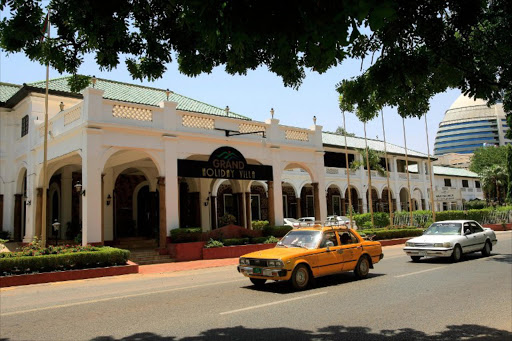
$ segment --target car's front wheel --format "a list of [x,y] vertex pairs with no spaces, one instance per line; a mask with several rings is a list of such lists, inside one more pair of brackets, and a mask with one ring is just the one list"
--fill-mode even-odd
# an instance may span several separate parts
[[297,290],[303,290],[307,288],[310,282],[310,274],[309,270],[306,265],[302,264],[300,264],[294,268],[291,279],[291,282],[292,286]]
[[362,256],[359,260],[354,271],[355,274],[357,278],[362,279],[366,278],[368,276],[370,265],[367,257],[366,256]]
[[451,257],[454,262],[459,262],[462,258],[462,250],[460,246],[461,245],[456,245],[454,248],[453,252]]
[[486,257],[490,256],[492,248],[491,249],[491,245],[489,241],[486,241],[484,247],[481,252],[482,252],[482,255]]
[[256,287],[260,287],[264,286],[265,282],[266,284],[266,279],[260,279],[254,278],[250,278],[250,280]]
[[412,261],[415,262],[417,262],[423,257],[419,256],[411,256]]

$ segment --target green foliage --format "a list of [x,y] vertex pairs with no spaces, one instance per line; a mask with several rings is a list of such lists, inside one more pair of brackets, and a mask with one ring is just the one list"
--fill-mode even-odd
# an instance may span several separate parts
[[482,209],[487,207],[487,202],[484,200],[470,200],[465,203],[465,208],[468,209]]
[[482,184],[482,188],[487,199],[491,201],[497,201],[495,202],[500,203],[505,199],[506,195],[506,190],[508,186],[508,179],[505,167],[498,165],[492,165],[488,167],[483,169],[480,174]]
[[277,243],[281,240],[280,239],[273,236],[271,236],[267,238],[264,242],[264,244],[268,244]]
[[236,222],[236,217],[230,214],[226,213],[221,217],[219,219],[219,226],[221,227],[229,225],[237,223]]
[[356,148],[358,153],[363,156],[363,161],[355,160],[350,164],[350,168],[355,171],[362,167],[367,170],[367,166],[366,155],[368,152],[368,161],[371,170],[376,170],[380,175],[385,176],[386,172],[385,168],[380,164],[380,162],[382,155],[376,151],[368,147],[368,148],[364,149],[360,149]]
[[248,238],[233,238],[229,239],[224,239],[222,240],[223,246],[242,245],[248,244],[252,241]]
[[204,247],[207,248],[211,248],[224,247],[225,245],[220,241],[212,239],[210,239]]
[[339,125],[335,132],[335,134],[351,137],[355,137],[356,135],[357,134],[346,132],[344,128],[340,126]]
[[292,230],[292,227],[288,226],[268,226],[263,229],[263,236],[269,236],[282,237],[291,230]]
[[[356,223],[357,227],[365,227],[372,228],[371,221],[371,214],[369,213],[365,213],[361,214],[356,214],[352,217]],[[375,212],[374,215],[374,219],[375,227],[380,228],[382,228],[390,225],[389,214],[384,212]]]
[[269,221],[265,220],[261,220],[263,221],[252,221],[252,228],[255,230],[262,230],[269,225]]
[[255,237],[251,239],[251,243],[254,244],[260,244],[265,243],[268,239],[268,237]]
[[[507,176],[508,180],[507,194],[506,196],[507,202],[512,204],[512,145],[507,145],[506,167]],[[508,133],[510,134],[509,138],[512,139],[512,129],[509,129]],[[512,122],[512,113],[507,116]],[[512,128],[512,124],[508,126]]]
[[498,147],[481,147],[476,149],[471,159],[470,170],[476,173],[480,174],[487,168],[491,165],[500,165],[504,167],[506,166],[507,154],[507,146],[502,146]]
[[372,229],[364,229],[357,232],[367,235],[375,235],[374,240],[379,240],[390,239],[410,237],[419,236],[423,234],[423,229],[411,228],[402,228],[398,229],[378,229],[380,230]]
[[130,256],[130,251],[108,247],[91,247],[86,251],[78,250],[59,253],[51,253],[41,254],[33,251],[33,255],[29,255],[23,252],[17,253],[7,253],[9,256],[0,257],[0,275],[8,275],[28,273],[58,271],[65,270],[90,268],[120,265],[124,265]]
[[170,230],[170,234],[172,243],[177,243],[196,242],[202,240],[202,229],[199,227],[195,228],[182,228],[174,229]]

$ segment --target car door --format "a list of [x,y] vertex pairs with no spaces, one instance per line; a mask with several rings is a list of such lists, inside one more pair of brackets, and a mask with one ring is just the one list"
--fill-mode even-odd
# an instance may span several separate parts
[[[476,242],[475,237],[473,233],[473,228],[470,224],[469,222],[464,222],[466,223],[463,223],[461,243],[463,253],[466,253],[471,252],[475,250],[475,244]],[[470,231],[468,232],[465,231]]]
[[474,244],[473,251],[477,251],[482,250],[485,244],[486,238],[485,232],[481,226],[475,222],[471,222],[469,223],[472,229],[473,242]]
[[[317,255],[317,264],[316,268],[317,276],[322,276],[337,273],[342,271],[344,259],[345,256],[343,250],[342,250],[337,237],[334,231],[325,231],[323,234],[322,239],[319,245],[319,251],[320,251]],[[330,241],[335,245],[327,248],[326,243]]]
[[356,236],[350,231],[339,231],[340,242],[344,257],[343,266],[343,271],[349,271],[354,269],[362,253],[362,247],[360,242]]

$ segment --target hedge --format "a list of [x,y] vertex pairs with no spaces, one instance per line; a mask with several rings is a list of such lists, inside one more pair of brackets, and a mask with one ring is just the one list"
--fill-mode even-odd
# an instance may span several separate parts
[[263,230],[263,236],[268,236],[266,237],[272,236],[280,238],[287,234],[287,233],[293,229],[291,226],[284,225],[286,226],[266,226]]
[[83,252],[55,254],[36,256],[28,256],[8,257],[0,258],[0,276],[15,274],[32,273],[79,269],[102,267],[118,265],[125,265],[131,253],[127,250],[118,249],[109,247],[102,247],[97,251],[87,251]]
[[[375,227],[386,227],[390,225],[389,215],[387,213],[383,212],[375,212],[374,215],[374,221]],[[356,224],[358,227],[362,227],[369,223],[371,224],[371,214],[369,213],[366,213],[362,214],[357,214],[353,216],[354,221],[355,219]]]
[[369,230],[358,230],[358,232],[363,234],[370,235],[375,235],[374,240],[394,239],[397,238],[413,237],[423,235],[423,229],[409,228],[401,228],[399,229],[391,229]]
[[195,227],[193,228],[179,228],[170,230],[171,239],[173,243],[178,243],[195,242],[205,240],[205,236],[204,236],[201,227]]

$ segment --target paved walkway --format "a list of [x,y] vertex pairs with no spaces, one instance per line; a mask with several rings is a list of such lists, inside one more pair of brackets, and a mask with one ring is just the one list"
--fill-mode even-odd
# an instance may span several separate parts
[[238,257],[234,258],[220,259],[204,260],[200,260],[184,262],[165,263],[161,264],[141,265],[139,267],[139,273],[143,274],[160,273],[180,271],[189,270],[201,269],[205,268],[218,267],[232,265],[237,265],[239,261]]

